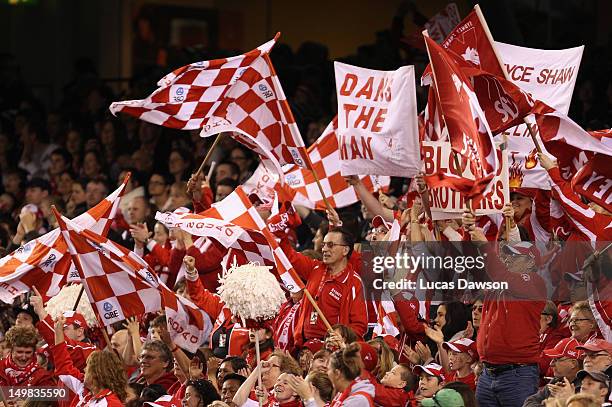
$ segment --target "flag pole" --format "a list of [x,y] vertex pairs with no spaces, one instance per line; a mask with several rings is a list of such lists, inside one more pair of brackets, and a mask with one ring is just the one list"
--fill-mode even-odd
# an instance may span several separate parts
[[322,320],[328,331],[333,331],[333,329],[329,322],[324,315],[317,303],[311,295],[307,288],[304,288],[304,292],[307,298],[311,303],[315,309],[317,313]]
[[[261,368],[259,368],[260,362],[261,362],[260,351],[260,344],[259,340],[258,329],[256,329],[255,332],[255,339],[256,361],[256,366],[258,366],[258,386],[261,392],[263,390]],[[262,407],[263,405],[263,399],[262,397],[258,397],[259,406]]]
[[[511,79],[509,75],[498,51],[496,48],[492,35],[482,12],[478,4],[476,4],[474,9],[479,20],[482,25],[488,40],[495,55],[499,65],[503,73],[506,80],[511,81]],[[531,137],[534,143],[538,153],[542,153],[542,150],[536,138],[536,134],[532,127],[535,125],[530,123],[524,116],[523,121],[527,127]]]
[[223,133],[221,133],[216,136],[214,141],[210,148],[208,150],[206,155],[197,171],[193,174],[193,177],[197,178],[203,170],[205,166],[212,154],[221,138]]
[[84,290],[84,284],[81,283],[81,287],[79,293],[75,302],[72,309],[74,311],[76,311],[78,307],[78,305],[83,294]]

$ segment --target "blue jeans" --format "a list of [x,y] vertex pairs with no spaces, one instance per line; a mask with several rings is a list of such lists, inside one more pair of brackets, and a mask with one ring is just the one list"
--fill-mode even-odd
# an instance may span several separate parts
[[496,375],[489,374],[488,369],[484,368],[477,385],[476,397],[480,407],[522,407],[526,398],[536,393],[538,389],[539,369],[537,365],[529,365],[506,371]]

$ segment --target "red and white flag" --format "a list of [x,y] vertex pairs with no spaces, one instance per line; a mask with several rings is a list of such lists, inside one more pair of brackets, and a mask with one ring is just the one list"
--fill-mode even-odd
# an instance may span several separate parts
[[474,180],[463,178],[448,172],[442,172],[424,177],[431,188],[445,186],[460,192],[468,199],[472,199],[475,206],[482,198],[484,193],[488,188],[498,169],[499,164],[490,128],[469,80],[445,50],[429,38],[425,37],[426,44],[428,48],[434,75],[434,85],[438,89],[438,93],[441,110],[447,125],[452,149],[459,155],[464,157],[469,161]]
[[159,88],[145,99],[111,103],[110,109],[113,114],[123,112],[149,122],[167,127],[186,130],[202,129],[201,136],[205,137],[225,132],[232,132],[233,137],[255,151],[263,158],[269,158],[280,173],[279,164],[296,164],[303,167],[308,165],[304,144],[269,56],[269,52],[275,44],[279,34],[274,39],[247,53],[234,57],[198,62],[181,67],[167,75],[158,82]]
[[[338,141],[336,117],[327,127],[321,136],[308,148],[308,152],[313,170],[303,169],[295,166],[285,169],[285,188],[293,197],[293,203],[313,209],[325,210],[326,206],[315,180],[314,171],[318,177],[328,203],[335,208],[342,208],[360,201],[353,187],[346,182],[341,174],[341,162]],[[360,177],[366,188],[372,192],[388,188],[390,181],[390,176],[365,175]]]
[[303,283],[267,226],[251,202],[247,193],[239,186],[229,195],[221,201],[216,203],[209,209],[201,214],[202,215],[224,220],[247,229],[255,230],[262,233],[272,251],[276,266],[276,271],[287,289],[291,292],[297,292],[301,290],[305,287]]
[[[373,336],[383,336],[387,335],[396,336],[400,334],[400,331],[398,327],[399,315],[395,308],[393,301],[389,298],[383,299],[379,301],[373,301],[375,310],[377,317],[377,321],[373,331]],[[386,296],[386,291],[382,296]]]
[[575,175],[572,179],[571,184],[573,189],[579,194],[596,203],[608,211],[612,213],[612,167],[610,164],[610,156],[599,154],[595,154]]
[[605,156],[612,156],[612,131],[606,130],[587,132],[572,120],[564,114],[542,104],[543,108],[540,113],[535,114],[540,137],[547,151],[556,156],[562,177],[568,181],[596,154],[601,154]]
[[[478,16],[477,12],[473,9],[455,28],[440,45],[443,48],[452,52],[463,60],[465,65],[477,68],[503,78],[504,73],[496,55],[495,50],[489,40],[484,27]],[[431,66],[427,65],[422,77],[422,83],[426,85],[431,84]]]
[[167,318],[168,331],[175,344],[191,352],[195,352],[208,336],[212,327],[210,318],[190,301],[178,296],[163,284],[145,261],[133,252],[108,239],[88,230],[81,228],[71,221],[63,217],[53,208],[65,243],[80,275],[89,299],[102,324],[107,326],[133,316],[140,316],[146,313],[154,313],[163,309]]
[[175,212],[168,213],[157,212],[156,219],[169,228],[178,228],[201,238],[194,241],[194,245],[204,254],[208,248],[210,242],[206,239],[213,239],[229,250],[228,251],[221,265],[227,269],[235,263],[241,265],[253,262],[269,266],[275,266],[272,250],[263,234],[259,231],[242,227],[225,220],[211,217],[205,214],[179,213]]
[[[67,281],[77,281],[78,277],[65,244],[61,236],[60,230],[56,228],[42,236],[26,243],[12,253],[0,259],[0,300],[11,304],[16,296],[30,291],[34,285],[46,299],[58,294]],[[116,190],[95,206],[72,220],[76,224],[104,236],[108,233],[117,212],[121,199],[130,176],[128,175]]]

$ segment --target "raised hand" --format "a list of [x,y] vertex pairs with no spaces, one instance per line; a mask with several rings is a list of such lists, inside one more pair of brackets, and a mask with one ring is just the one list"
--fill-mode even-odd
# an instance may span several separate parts
[[35,312],[38,316],[40,320],[44,320],[47,315],[46,309],[45,309],[42,296],[35,286],[32,286],[33,293],[30,297],[30,302]]
[[189,367],[189,378],[192,380],[196,380],[204,378],[203,373],[203,366],[199,359],[199,357],[195,356],[191,361]]

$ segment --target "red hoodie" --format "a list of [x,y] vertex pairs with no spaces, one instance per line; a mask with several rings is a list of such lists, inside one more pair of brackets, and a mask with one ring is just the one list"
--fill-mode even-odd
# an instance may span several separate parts
[[540,315],[545,306],[546,288],[543,279],[535,273],[515,273],[508,271],[506,267],[499,259],[495,250],[488,248],[486,253],[487,263],[487,272],[491,281],[508,282],[509,290],[488,290],[485,295],[481,322],[477,337],[477,348],[481,361],[493,364],[537,364],[540,359]]

